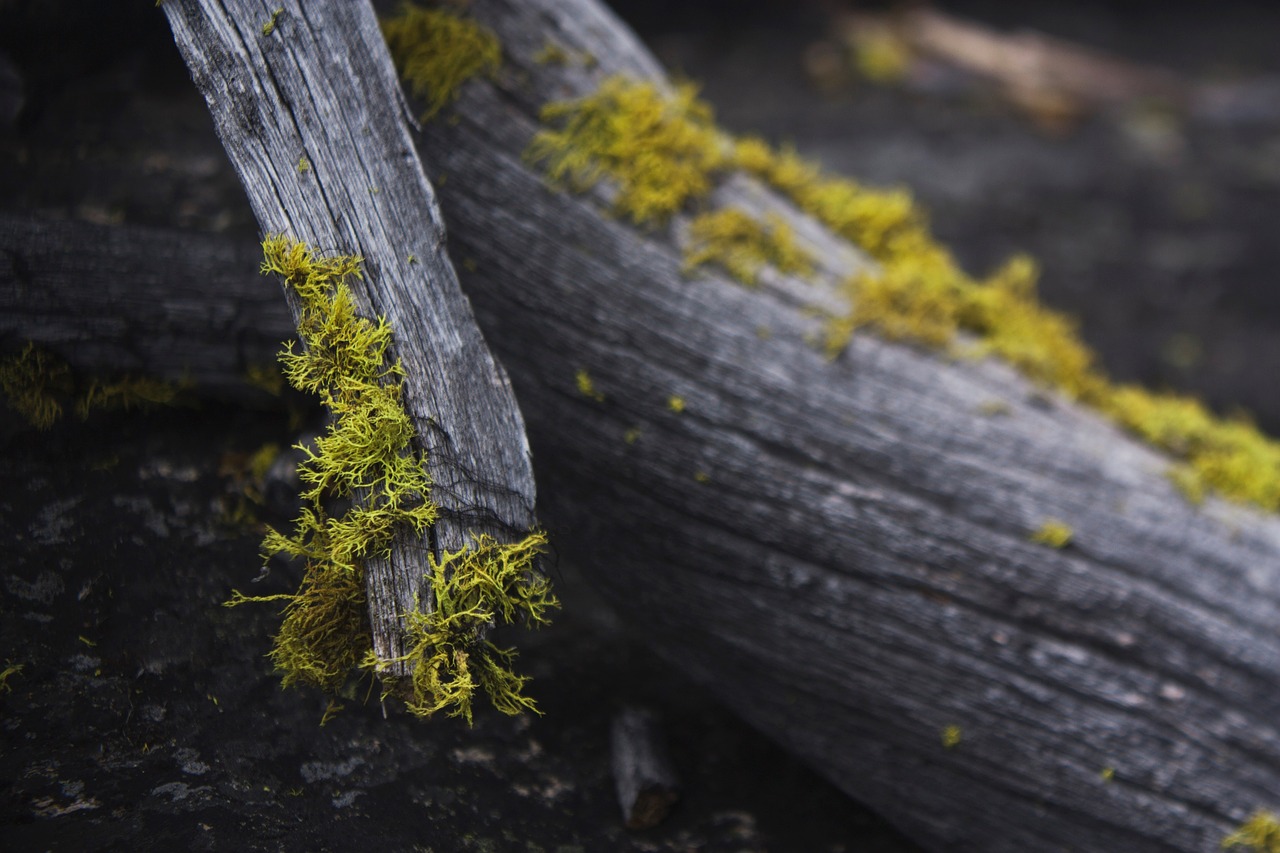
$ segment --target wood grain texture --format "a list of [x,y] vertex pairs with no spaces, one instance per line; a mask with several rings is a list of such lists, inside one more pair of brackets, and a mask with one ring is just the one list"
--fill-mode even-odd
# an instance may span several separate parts
[[239,243],[220,236],[128,225],[106,226],[66,220],[46,220],[0,212],[0,339],[13,351],[32,340],[86,374],[143,374],[190,385],[202,396],[260,405],[270,404],[270,397],[247,380],[250,368],[273,368],[283,341],[296,336],[288,308],[277,287],[254,273],[262,254],[253,243]]
[[[366,275],[354,287],[361,314],[385,317],[396,333],[393,353],[406,369],[406,405],[428,457],[428,468],[441,517],[426,540],[402,535],[395,540],[390,558],[366,561],[366,580],[375,651],[385,660],[402,655],[402,615],[430,603],[423,579],[427,553],[466,547],[472,533],[490,533],[507,542],[520,537],[534,524],[535,489],[523,423],[505,373],[489,353],[445,251],[445,232],[438,205],[409,137],[405,107],[373,10],[367,2],[316,3],[245,0],[171,0],[162,5],[180,50],[212,112],[220,138],[245,187],[253,212],[265,233],[283,232],[326,253],[362,255]],[[275,27],[266,35],[263,24],[273,19]],[[295,317],[299,305],[288,293]],[[304,156],[310,169],[297,168]]]
[[[604,9],[588,0],[474,0],[472,13],[497,31],[508,53],[499,82],[469,84],[454,114],[427,126],[419,142],[425,161],[450,178],[441,190],[456,255],[476,261],[464,282],[487,334],[510,372],[530,427],[547,517],[565,554],[581,564],[672,663],[701,678],[741,714],[934,850],[1209,850],[1251,810],[1280,803],[1280,519],[1215,500],[1192,507],[1168,483],[1169,461],[1096,415],[1036,387],[1000,363],[959,361],[861,334],[838,360],[829,363],[805,340],[815,329],[806,294],[853,263],[851,250],[751,180],[739,179],[719,191],[787,216],[828,264],[815,285],[774,278],[753,292],[713,272],[683,278],[678,238],[684,224],[644,232],[610,216],[607,188],[578,197],[555,191],[522,159],[542,101],[588,92],[610,73],[658,77],[657,64]],[[531,58],[548,41],[596,56],[598,66],[544,67]],[[1050,517],[1068,522],[1076,537],[1064,551],[1033,544],[1028,536]],[[579,394],[573,376],[587,369],[604,402]],[[941,733],[958,725],[962,740],[947,749]],[[673,394],[688,404],[678,415],[666,405]],[[990,402],[1008,407],[1005,415],[984,414]]]

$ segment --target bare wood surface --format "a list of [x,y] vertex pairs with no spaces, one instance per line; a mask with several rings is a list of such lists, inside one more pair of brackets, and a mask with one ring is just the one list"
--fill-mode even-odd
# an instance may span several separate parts
[[260,251],[251,242],[236,242],[221,236],[129,225],[107,226],[64,220],[45,220],[0,212],[0,338],[15,349],[32,340],[87,374],[140,373],[194,386],[201,395],[244,402],[266,402],[270,399],[249,381],[251,369],[274,368],[281,342],[296,336],[288,307],[278,290],[253,273],[260,262]]
[[[523,423],[506,375],[488,351],[444,249],[445,236],[439,208],[409,139],[403,100],[373,11],[367,2],[315,3],[238,0],[172,0],[163,6],[180,50],[212,112],[220,138],[243,183],[258,222],[266,233],[282,232],[328,253],[363,255],[365,278],[353,285],[363,314],[385,317],[396,333],[393,352],[406,369],[406,406],[428,457],[427,465],[441,518],[424,542],[409,534],[396,537],[390,558],[366,560],[366,580],[375,651],[385,660],[402,655],[402,615],[429,603],[429,590],[422,581],[427,553],[466,547],[472,533],[489,533],[509,542],[532,527],[535,491]],[[299,308],[294,295],[288,294],[295,317]]]

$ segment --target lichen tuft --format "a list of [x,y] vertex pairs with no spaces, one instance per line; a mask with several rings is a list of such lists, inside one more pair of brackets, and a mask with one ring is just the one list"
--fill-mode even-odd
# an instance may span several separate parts
[[[381,671],[388,661],[379,660],[372,649],[364,585],[364,559],[390,555],[393,536],[405,531],[421,536],[437,518],[423,457],[412,448],[417,434],[403,404],[404,370],[388,357],[393,332],[385,321],[359,317],[348,281],[361,276],[358,256],[319,257],[306,245],[277,234],[264,240],[263,273],[276,273],[300,297],[299,352],[290,345],[280,354],[285,376],[296,390],[318,395],[333,416],[329,428],[311,447],[299,446],[305,457],[299,468],[304,505],[290,535],[269,527],[261,548],[265,560],[280,554],[305,561],[304,578],[296,593],[251,598],[235,591],[227,604],[285,601],[282,622],[270,655],[286,686],[309,685],[337,693],[353,670]],[[545,621],[545,610],[555,603],[546,580],[534,571],[533,559],[546,542],[542,533],[532,533],[516,544],[500,545],[490,537],[478,537],[474,547],[431,560],[433,612],[405,614],[412,651],[400,660],[411,663],[409,710],[423,717],[444,709],[471,718],[471,695],[477,685],[486,688],[499,710],[512,713],[533,707],[519,692],[526,680],[508,669],[515,653],[488,646],[482,631],[499,617],[509,623],[519,615],[533,623]],[[329,514],[334,499],[349,499],[352,506],[340,515]]]
[[1057,519],[1046,519],[1038,528],[1029,535],[1029,541],[1056,549],[1064,548],[1073,540],[1074,532],[1070,526]]
[[48,429],[62,417],[63,408],[58,397],[70,392],[72,385],[69,366],[51,356],[32,342],[28,342],[21,353],[0,360],[0,383],[11,407],[25,418],[31,425],[43,430]]
[[545,624],[549,610],[559,605],[546,579],[537,572],[536,562],[545,549],[546,535],[535,532],[515,544],[502,544],[488,534],[475,537],[470,547],[432,558],[429,579],[435,602],[433,611],[409,613],[407,661],[411,664],[411,698],[407,706],[412,713],[425,717],[444,710],[450,715],[472,720],[472,697],[477,688],[483,688],[499,711],[509,714],[538,710],[533,700],[521,693],[529,678],[513,673],[514,650],[500,648],[486,638],[487,629],[496,624]]
[[[638,224],[657,225],[707,199],[715,181],[737,169],[760,178],[835,233],[866,251],[878,268],[855,273],[843,285],[850,309],[829,319],[822,342],[829,358],[839,355],[859,329],[871,329],[886,337],[976,356],[994,355],[1008,362],[1031,379],[1095,409],[1179,460],[1170,477],[1187,498],[1198,502],[1210,491],[1272,511],[1280,510],[1280,444],[1257,430],[1246,418],[1220,419],[1192,398],[1113,384],[1068,316],[1043,305],[1036,294],[1037,268],[1033,259],[1017,255],[984,280],[970,277],[930,232],[926,216],[906,189],[875,190],[848,179],[830,177],[789,148],[776,150],[758,137],[733,140],[715,127],[710,109],[688,84],[668,93],[654,84],[615,76],[606,80],[592,95],[544,106],[543,126],[527,152],[528,160],[545,165],[549,179],[579,192],[606,180],[616,185],[615,209]],[[746,253],[759,248],[758,232],[739,240],[746,230],[731,211],[716,211],[693,220],[710,235],[702,240],[693,232],[685,269],[716,261],[749,282],[763,262]]]
[[770,264],[781,273],[808,276],[813,270],[813,258],[797,245],[791,229],[783,219],[775,214],[769,216],[762,222],[744,211],[733,207],[699,214],[692,219],[689,226],[689,239],[684,258],[684,270],[687,275],[701,266],[711,263],[719,265],[741,282],[749,286],[756,286],[760,269]]
[[428,9],[406,2],[396,15],[382,20],[382,30],[397,69],[414,96],[425,100],[428,105],[420,120],[428,121],[456,99],[463,84],[477,75],[494,76],[501,66],[502,54],[501,45],[493,32],[475,22],[444,9]]
[[1258,810],[1236,830],[1224,838],[1220,845],[1224,849],[1235,847],[1247,847],[1259,853],[1280,853],[1280,816],[1268,810]]
[[536,134],[527,152],[527,160],[544,165],[549,179],[581,193],[605,179],[616,185],[615,210],[640,225],[661,225],[693,199],[701,199],[711,190],[714,173],[728,164],[728,152],[707,105],[698,99],[695,87],[684,84],[668,94],[654,84],[613,77],[606,80],[594,94],[575,100],[549,103],[540,111],[544,129]]

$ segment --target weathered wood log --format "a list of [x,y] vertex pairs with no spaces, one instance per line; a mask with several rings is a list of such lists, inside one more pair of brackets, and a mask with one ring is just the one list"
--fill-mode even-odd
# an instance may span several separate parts
[[[1044,393],[1000,363],[947,362],[934,354],[863,335],[833,364],[804,341],[813,322],[793,297],[805,284],[780,280],[753,292],[716,274],[684,278],[673,229],[644,233],[611,217],[604,192],[575,197],[555,190],[523,159],[542,101],[588,92],[610,73],[660,79],[656,63],[609,13],[587,0],[475,0],[470,11],[498,32],[507,54],[500,81],[467,86],[453,116],[424,128],[423,159],[449,178],[441,190],[455,254],[477,262],[465,283],[486,332],[507,364],[529,424],[549,520],[566,555],[582,564],[673,664],[699,676],[744,716],[929,846],[942,850],[1210,850],[1254,808],[1280,804],[1280,519],[1214,500],[1192,507],[1165,477],[1170,462],[1096,415]],[[775,212],[796,226],[833,276],[848,251],[788,206],[746,180],[719,191]],[[1060,551],[1027,541],[1046,518],[1063,518],[1076,530],[1073,544]],[[599,61],[547,67],[533,58],[549,42]],[[587,369],[603,402],[577,392],[573,376]],[[1008,406],[1006,417],[982,413],[991,400]],[[672,394],[687,402],[680,414],[667,407]]]
[[[386,662],[404,656],[404,614],[431,607],[431,588],[425,584],[426,554],[465,549],[475,534],[488,534],[505,543],[524,536],[533,525],[535,489],[523,423],[506,376],[485,345],[444,248],[444,228],[436,200],[409,139],[405,107],[375,15],[367,2],[285,5],[239,0],[216,3],[187,0],[163,4],[180,51],[212,113],[220,138],[243,183],[258,222],[265,233],[283,233],[326,252],[363,256],[364,280],[352,285],[361,314],[385,318],[395,332],[393,352],[407,372],[405,403],[423,450],[440,519],[424,538],[410,532],[396,534],[389,559],[374,555],[364,563],[374,651]],[[295,317],[301,309],[297,295],[285,288]],[[404,663],[392,663],[391,675],[407,674]]]
[[[1253,808],[1280,804],[1280,639],[1280,522],[1212,499],[1199,509],[1186,503],[1164,476],[1168,461],[1093,414],[1047,395],[999,363],[943,361],[933,354],[859,335],[845,355],[829,364],[803,340],[814,324],[804,305],[823,298],[821,284],[852,264],[850,249],[747,180],[720,191],[786,216],[824,258],[818,286],[774,277],[752,292],[713,273],[686,280],[671,232],[643,233],[607,215],[604,195],[560,195],[520,160],[542,100],[587,91],[611,71],[657,78],[657,64],[598,6],[567,2],[474,3],[475,12],[501,32],[509,65],[497,84],[469,84],[453,122],[432,123],[421,141],[427,162],[450,178],[442,190],[455,254],[476,261],[465,283],[485,330],[508,365],[525,410],[544,483],[543,502],[561,551],[585,567],[672,663],[700,677],[747,718],[934,849],[1210,850]],[[531,58],[548,40],[597,57],[599,68],[542,66]],[[1032,543],[1027,535],[1049,516],[1069,521],[1076,538],[1061,552]],[[579,393],[574,374],[588,370],[603,401]],[[667,406],[672,394],[687,402],[681,414]]]
[[261,260],[259,247],[220,236],[128,225],[105,226],[73,221],[43,220],[6,212],[0,215],[0,337],[11,351],[31,340],[87,374],[143,374],[193,386],[204,396],[263,404],[271,399],[253,383],[253,370],[273,370],[282,342],[296,335],[287,305],[277,290],[254,272]]
[[613,718],[610,729],[611,763],[615,786],[625,825],[630,829],[645,829],[654,827],[663,821],[678,798],[679,783],[667,750],[661,726],[653,713],[644,709],[629,707],[621,710]]

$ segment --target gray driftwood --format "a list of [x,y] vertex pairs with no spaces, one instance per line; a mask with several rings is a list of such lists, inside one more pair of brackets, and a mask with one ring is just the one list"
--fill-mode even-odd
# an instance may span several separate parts
[[[424,161],[449,176],[441,191],[455,256],[476,260],[464,282],[484,329],[510,372],[530,427],[548,519],[565,554],[583,566],[671,663],[701,678],[738,712],[934,850],[1049,850],[1208,851],[1256,808],[1280,804],[1280,519],[1211,500],[1200,508],[1189,505],[1168,482],[1169,461],[1097,416],[1041,391],[1001,364],[960,362],[863,334],[831,363],[804,340],[814,326],[803,304],[824,297],[809,285],[778,279],[753,292],[715,273],[681,276],[679,225],[647,233],[609,215],[606,191],[578,197],[554,190],[523,158],[542,101],[585,93],[614,72],[661,80],[656,62],[606,10],[590,0],[474,0],[469,10],[498,32],[508,55],[498,83],[472,82],[453,113],[427,126],[419,139]],[[721,189],[721,195],[782,213],[828,263],[820,281],[848,268],[850,251],[763,188],[743,179]],[[1076,539],[1061,552],[1029,542],[1027,537],[1050,517],[1072,525]],[[598,58],[598,65],[541,66],[532,57],[549,41]],[[588,369],[604,402],[577,393],[573,376]],[[941,732],[958,725],[962,740],[946,749]],[[667,407],[672,394],[687,402],[681,414]],[[1006,415],[983,414],[994,401],[1008,407]]]
[[678,780],[667,750],[662,728],[656,716],[646,709],[628,707],[619,711],[611,721],[610,736],[611,763],[615,786],[625,825],[634,830],[651,828],[662,822],[678,798]]
[[[414,151],[397,82],[373,11],[367,2],[314,3],[249,0],[174,0],[163,5],[179,48],[214,117],[216,127],[264,233],[282,232],[329,253],[360,254],[364,259],[365,278],[353,287],[365,315],[385,317],[396,332],[394,351],[406,368],[406,404],[424,447],[441,517],[425,542],[408,535],[397,538],[389,559],[368,559],[366,576],[375,651],[385,660],[402,655],[402,614],[431,604],[423,579],[427,552],[464,548],[472,533],[489,533],[509,542],[532,527],[535,491],[524,426],[505,373],[489,353],[445,251],[445,233],[437,202]],[[289,292],[290,306],[297,313],[297,299]]]

